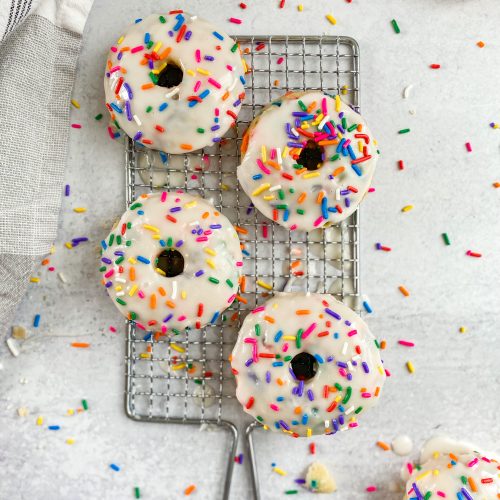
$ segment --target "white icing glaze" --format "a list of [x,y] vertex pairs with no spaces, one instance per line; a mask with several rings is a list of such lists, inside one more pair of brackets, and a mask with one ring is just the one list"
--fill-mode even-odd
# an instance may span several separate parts
[[[274,431],[280,430],[293,435],[308,436],[315,434],[330,434],[358,426],[357,419],[360,406],[364,410],[376,404],[386,376],[375,340],[364,321],[349,308],[328,294],[278,294],[248,314],[241,328],[231,359],[232,368],[237,380],[236,396],[246,411]],[[311,380],[301,383],[291,374],[291,359],[303,351],[315,356],[317,372]],[[298,344],[296,339],[300,329],[303,333]],[[280,358],[265,357],[276,355]]]
[[[175,154],[198,149],[218,142],[234,121],[239,111],[244,94],[244,68],[239,51],[233,39],[206,21],[181,11],[170,14],[153,14],[130,26],[110,51],[104,81],[105,92],[108,109],[125,132],[131,137],[152,148]],[[140,64],[153,53],[158,60],[152,59],[153,71],[159,71],[167,61],[175,63],[183,72],[182,82],[176,87],[167,88],[154,84],[150,76],[152,69],[149,64]],[[148,50],[145,39],[148,33],[153,44]],[[145,84],[153,84],[152,88],[142,89]],[[201,101],[192,100],[193,96],[201,96]],[[171,47],[169,55],[163,51]],[[183,36],[177,41],[183,31]],[[146,111],[151,106],[151,112]]]
[[[319,91],[310,91],[303,93],[289,93],[265,108],[248,129],[246,138],[242,145],[243,160],[238,169],[239,182],[256,207],[267,217],[290,229],[311,230],[340,222],[353,213],[369,189],[377,160],[378,154],[372,137],[363,118],[338,97],[333,98]],[[297,116],[291,113],[305,113],[300,106],[301,101],[307,108],[315,102],[310,115],[315,117],[300,123],[306,134],[317,133],[314,137],[323,148],[325,160],[318,170],[294,169],[301,150],[299,146],[294,148],[293,144],[306,144],[309,139],[296,125]],[[363,130],[342,133],[339,129],[341,125],[340,112],[346,120],[348,128],[355,124],[361,125]],[[316,111],[326,109],[328,120],[333,120],[337,128],[329,130],[322,112],[317,115]],[[318,203],[318,196],[322,191],[325,201]],[[339,141],[345,145],[350,140],[347,148],[340,147]],[[287,125],[292,126],[292,132],[287,132]],[[323,131],[325,138],[319,141]],[[367,159],[358,163],[361,158]],[[351,155],[358,159],[353,160]]]
[[394,438],[391,443],[392,451],[396,454],[400,456],[404,456],[410,454],[413,448],[413,443],[410,437],[406,435],[399,435]]
[[[438,498],[465,500],[491,500],[499,498],[500,490],[500,473],[499,464],[496,457],[485,453],[468,443],[455,441],[443,436],[438,436],[428,441],[424,446],[421,453],[421,466],[410,474],[406,474],[407,483],[404,499],[415,499],[422,500],[426,494],[431,493],[431,499]],[[465,478],[466,484],[461,480]]]
[[[239,239],[230,221],[205,200],[183,193],[175,192],[147,194],[138,198],[124,214],[118,224],[103,243],[102,264],[103,281],[111,298],[123,315],[130,317],[131,312],[135,313],[135,321],[144,329],[166,331],[170,329],[199,328],[215,320],[218,314],[228,307],[233,300],[238,288],[242,258]],[[162,251],[169,248],[179,251],[184,259],[184,271],[175,277],[166,277],[156,270],[155,260]]]

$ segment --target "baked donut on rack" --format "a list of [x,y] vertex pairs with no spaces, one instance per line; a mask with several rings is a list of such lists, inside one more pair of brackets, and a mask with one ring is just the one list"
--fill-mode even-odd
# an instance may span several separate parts
[[237,172],[239,182],[257,209],[270,219],[291,230],[312,230],[341,222],[354,212],[370,187],[378,155],[373,138],[363,118],[337,95],[333,97],[318,91],[290,92],[268,105],[253,121],[246,132],[241,147],[242,160]]
[[295,437],[322,434],[332,434],[358,426],[358,415],[377,403],[386,377],[376,342],[364,321],[353,311],[328,294],[280,293],[248,314],[244,321],[231,357],[231,366],[237,382],[236,396],[246,411],[271,430],[284,432]]
[[182,192],[163,192],[142,195],[132,204],[106,239],[102,241],[101,271],[104,285],[120,312],[142,329],[176,333],[187,328],[199,328],[216,321],[219,314],[232,303],[237,293],[242,264],[242,254],[237,233],[227,218],[216,210],[209,202]]
[[211,145],[219,141],[236,119],[244,96],[244,66],[237,43],[226,34],[206,21],[177,9],[166,14],[153,14],[132,24],[111,48],[108,58],[104,81],[106,105],[111,115],[128,136],[148,147],[175,154],[184,153]]

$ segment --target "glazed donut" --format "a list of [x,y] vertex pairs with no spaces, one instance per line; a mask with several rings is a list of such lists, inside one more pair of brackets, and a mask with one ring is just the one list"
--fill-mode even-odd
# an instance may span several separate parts
[[487,456],[483,452],[475,451],[476,447],[463,443],[455,442],[447,438],[435,437],[425,444],[422,452],[421,463],[418,468],[413,468],[410,464],[410,470],[404,470],[407,477],[405,500],[423,500],[429,498],[440,498],[466,500],[481,499],[497,499],[500,492],[499,462],[493,456]]
[[289,93],[267,106],[252,122],[245,135],[241,145],[242,161],[237,170],[238,179],[242,187],[258,210],[270,219],[291,230],[299,229],[308,231],[340,222],[353,213],[369,189],[378,156],[374,142],[363,118],[337,96],[332,97],[319,91]]
[[219,141],[236,119],[244,96],[244,67],[236,41],[206,21],[182,11],[172,11],[168,14],[155,14],[136,20],[111,48],[108,58],[104,81],[106,105],[112,117],[130,137],[148,147],[175,154],[202,148]]
[[187,328],[200,328],[209,323],[215,322],[220,313],[228,307],[234,299],[238,288],[242,259],[239,238],[229,220],[205,200],[180,192],[144,194],[132,204],[106,239],[102,241],[101,271],[103,275],[103,283],[120,312],[143,329],[161,331],[166,334],[168,328],[176,333]]
[[296,293],[292,294],[278,294],[248,314],[244,321],[231,357],[231,366],[237,382],[236,396],[246,411],[271,430],[284,432],[294,436],[309,436],[319,434],[334,434],[338,431],[356,427],[358,414],[377,403],[386,376],[374,338],[363,320],[349,308],[329,295]]

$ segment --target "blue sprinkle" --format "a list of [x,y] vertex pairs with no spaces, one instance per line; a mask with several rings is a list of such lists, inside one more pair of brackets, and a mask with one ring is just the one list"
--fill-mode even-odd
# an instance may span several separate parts
[[109,466],[112,470],[116,471],[120,471],[120,467],[115,464],[110,464]]
[[242,250],[242,253],[245,255],[249,257],[250,255],[250,253],[246,250]]
[[178,31],[181,27],[184,22],[184,16],[183,16],[180,14],[179,14],[176,16],[177,22],[173,28],[173,31]]
[[373,311],[373,310],[367,301],[365,301],[364,300],[363,305],[367,313],[372,313]]
[[290,212],[287,208],[286,210],[285,208],[283,216],[283,221],[288,221],[289,216]]
[[328,211],[328,207],[327,205],[328,201],[326,196],[324,196],[321,201],[321,205],[322,215],[324,219],[328,219],[329,216]]
[[241,83],[244,85],[246,84],[246,80],[245,79],[241,74],[240,79]]
[[58,425],[52,425],[47,427],[49,428],[47,429],[54,431],[60,430],[61,427]]
[[34,322],[33,325],[35,328],[39,328],[38,327],[40,323],[40,318],[41,318],[40,314],[36,314],[34,318]]
[[219,311],[218,311],[216,312],[215,312],[211,320],[210,319],[210,323],[214,324],[217,320],[219,316]]
[[324,359],[318,354],[314,354],[315,359],[321,364],[324,363]]
[[254,175],[252,177],[253,180],[258,180],[262,178],[263,176],[263,174],[259,174],[261,173]]
[[362,175],[362,174],[361,170],[357,164],[353,165],[351,165],[352,169],[356,172],[357,175],[361,177]]
[[141,22],[142,22],[142,18],[139,18],[134,21],[135,23],[136,24],[137,24]]
[[305,425],[307,424],[308,420],[308,415],[306,414],[305,413],[302,417],[302,424]]
[[137,213],[139,215],[144,215],[144,211],[141,209],[142,210],[138,210]]
[[283,335],[283,331],[281,330],[279,330],[276,334],[274,338],[274,342],[278,342],[281,338]]
[[275,361],[277,362],[273,362],[272,365],[274,367],[279,367],[284,366],[284,363],[280,361]]
[[166,246],[166,242],[164,240],[160,239],[159,242],[160,246],[164,247]]
[[338,211],[336,207],[328,207],[328,211],[333,213],[337,213]]
[[168,156],[166,153],[159,151],[160,158],[163,164],[166,164],[168,161]]
[[284,397],[282,396],[278,396],[276,399],[277,402],[281,402],[284,401]]
[[150,42],[151,36],[149,32],[146,32],[144,38],[144,43],[147,44]]
[[158,109],[159,109],[160,112],[165,110],[168,106],[169,105],[165,102],[161,104]]
[[349,145],[347,149],[348,149],[349,155],[353,161],[354,160],[356,159],[356,156],[351,145]]
[[148,332],[143,338],[144,341],[148,341],[150,340],[152,336],[152,332]]
[[210,94],[210,90],[209,89],[205,89],[202,93],[199,94],[199,96],[202,100],[203,99],[209,95]]
[[122,114],[123,114],[123,110],[119,107],[113,102],[110,105],[117,113]]
[[137,260],[145,264],[150,264],[151,262],[150,260],[142,256],[137,256]]
[[216,38],[222,41],[223,39],[224,41],[224,37],[219,33],[215,31],[214,30],[213,34]]

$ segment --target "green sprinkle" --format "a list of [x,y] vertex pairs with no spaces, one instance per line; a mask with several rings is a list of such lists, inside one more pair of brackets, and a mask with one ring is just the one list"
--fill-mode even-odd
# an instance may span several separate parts
[[334,386],[338,391],[342,391],[343,389],[343,388],[339,383],[335,383]]
[[359,414],[363,409],[363,407],[362,406],[358,407],[355,411],[355,414]]
[[119,124],[116,119],[113,121],[114,125],[118,128],[116,129],[121,129],[120,125]]
[[173,331],[175,335],[178,335],[182,333],[177,329],[172,328],[172,332]]
[[284,210],[288,209],[288,205],[286,204],[279,204],[275,205],[275,208],[278,209]]
[[304,168],[302,165],[298,164],[294,164],[293,167],[295,169],[300,169]]
[[235,53],[238,47],[238,44],[236,43],[231,47],[230,51],[231,49],[231,52]]
[[205,131],[205,129],[201,128],[197,128],[197,132],[200,133],[204,133]]
[[82,401],[82,406],[84,410],[88,410],[88,404],[86,400],[84,398]]
[[448,235],[446,234],[448,233],[442,233],[442,235],[445,245],[450,245],[451,243]]
[[127,229],[130,229],[132,227],[132,223],[131,222],[127,222],[127,227],[126,225]]
[[152,72],[150,72],[149,75],[150,78],[155,85],[158,83],[158,76]]
[[352,125],[347,129],[349,133],[350,132],[351,132],[355,130],[358,126],[358,124],[354,124]]
[[307,106],[305,106],[305,104],[300,100],[298,100],[298,104],[302,111],[307,111]]
[[105,266],[103,266],[99,268],[99,272],[103,272],[107,270],[107,267]]
[[130,317],[131,320],[135,320],[137,318],[137,314],[135,312],[131,312],[129,313]]
[[350,400],[352,392],[352,387],[350,386],[349,385],[346,389],[346,393],[342,401],[342,404],[345,404]]
[[202,385],[202,380],[198,379],[195,379],[194,382],[195,383],[199,385]]
[[[164,16],[160,15],[159,18],[159,19],[162,24],[166,23],[166,20]],[[137,490],[139,489],[137,488],[136,488]],[[139,498],[138,496],[137,498]]]
[[101,113],[100,113],[95,116],[95,120],[99,121],[100,120],[103,118],[103,114]]
[[380,349],[380,345],[377,339],[375,339],[374,342],[377,348]]
[[137,208],[142,207],[142,203],[134,203],[134,204],[130,206],[131,211],[132,210],[135,210]]
[[255,327],[255,332],[256,336],[260,336],[261,332],[261,328],[259,324],[256,324]]
[[132,244],[132,240],[127,240],[129,241],[126,241],[125,245],[128,247],[130,247]]
[[394,19],[390,21],[396,34],[398,34],[400,33],[400,29],[398,25],[396,20]]
[[347,127],[347,122],[345,116],[344,119],[343,117],[341,121],[342,123],[342,128],[346,129]]
[[219,280],[215,278],[211,277],[209,277],[208,281],[209,281],[215,284],[219,284]]
[[318,486],[318,484],[316,480],[312,480],[311,483],[311,487],[312,489],[316,489]]
[[463,484],[466,485],[468,481],[467,482],[467,477],[466,477],[462,475],[460,478]]
[[290,355],[288,355],[286,356],[282,359],[286,362],[291,360],[292,358],[292,356]]
[[281,355],[280,354],[276,354],[275,357],[277,359],[281,359]]
[[289,191],[289,192],[293,194],[294,192],[295,194],[295,189],[294,188],[290,188]]
[[301,215],[304,215],[305,211],[304,209],[297,209],[296,212]]
[[288,495],[298,494],[298,490],[289,490],[285,491],[285,494]]
[[120,256],[117,260],[116,258],[115,264],[119,265],[120,263],[124,261],[124,256]]
[[172,236],[171,238],[170,236],[167,240],[167,246],[170,247],[172,246],[173,242]]
[[429,500],[431,498],[432,494],[432,492],[428,491],[424,496],[424,500]]
[[233,282],[229,279],[226,280],[226,285],[227,283],[229,287],[233,288],[234,286]]
[[299,329],[296,336],[296,346],[299,350],[301,347],[301,343],[303,331],[303,329]]
[[408,128],[406,129],[402,129],[397,132],[400,134],[405,134],[410,132],[410,129]]
[[125,306],[126,304],[126,302],[125,301],[118,297],[117,299],[116,297],[116,302],[120,304],[121,305]]
[[264,420],[263,417],[259,416],[256,416],[256,419],[261,422],[265,421]]
[[284,200],[285,198],[285,194],[283,190],[281,189],[279,189],[278,192],[278,196],[280,200]]
[[[134,489],[135,498],[138,499],[140,499],[141,495],[140,492],[140,488],[136,486]],[[165,22],[165,18],[162,16],[160,16],[160,20],[164,20],[160,22]]]
[[154,43],[151,39],[150,43],[149,41],[147,45],[146,45],[149,50],[153,45]]
[[112,233],[109,238],[108,242],[108,246],[112,246],[114,241],[114,234]]
[[146,109],[147,114],[148,113],[152,111],[153,109],[153,107],[152,106],[148,106]]
[[117,235],[116,238],[116,243],[119,245],[123,244],[122,243],[122,239],[121,235]]
[[340,157],[340,155],[338,154],[336,154],[330,158],[330,161],[335,161],[339,159]]

